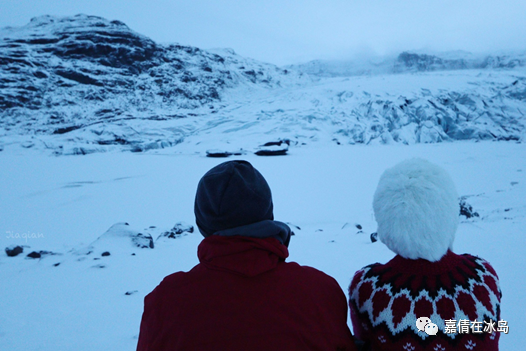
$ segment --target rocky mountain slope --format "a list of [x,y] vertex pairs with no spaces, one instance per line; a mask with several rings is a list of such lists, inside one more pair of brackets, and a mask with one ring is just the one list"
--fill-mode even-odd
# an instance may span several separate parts
[[525,57],[496,57],[481,61],[468,55],[439,56],[403,53],[395,60],[376,64],[376,71],[367,71],[369,63],[356,64],[350,71],[372,74],[327,78],[322,75],[346,76],[340,70],[350,68],[342,63],[337,74],[323,74],[298,66],[281,68],[236,55],[232,50],[207,50],[175,44],[161,45],[131,30],[124,23],[93,16],[78,15],[60,18],[48,16],[35,18],[28,25],[17,28],[5,28],[0,31],[0,150],[27,148],[43,150],[59,155],[123,150],[136,152],[167,148],[172,152],[193,153],[216,149],[216,155],[237,154],[256,150],[267,142],[297,146],[322,141],[337,144],[401,143],[406,144],[464,140],[525,140],[526,86]]
[[[130,119],[161,120],[192,116],[192,110],[205,107],[212,114],[217,103],[221,101],[225,89],[246,86],[268,88],[301,82],[302,78],[271,65],[240,57],[231,50],[225,50],[220,55],[188,46],[176,45],[161,45],[129,29],[124,23],[93,16],[79,15],[63,18],[45,16],[32,19],[28,25],[18,28],[4,28],[0,33],[0,127],[9,133],[62,134],[90,125]],[[105,140],[109,143],[122,143],[122,140]]]

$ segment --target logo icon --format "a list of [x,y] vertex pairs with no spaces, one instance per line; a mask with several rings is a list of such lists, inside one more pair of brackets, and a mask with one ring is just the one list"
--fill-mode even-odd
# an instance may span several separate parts
[[431,323],[431,320],[429,318],[425,317],[421,317],[417,319],[416,324],[417,327],[419,331],[425,331],[425,326],[430,323]]
[[438,326],[435,324],[431,322],[430,318],[426,317],[421,317],[417,319],[416,324],[417,327],[420,332],[424,332],[429,335],[436,335],[438,332]]
[[438,332],[438,327],[436,324],[432,323],[428,323],[425,327],[425,333],[429,335],[436,335]]

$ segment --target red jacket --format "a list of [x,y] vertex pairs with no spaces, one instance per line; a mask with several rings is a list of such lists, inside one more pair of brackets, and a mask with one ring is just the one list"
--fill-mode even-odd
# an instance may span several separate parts
[[337,350],[356,350],[347,323],[347,311],[345,295],[335,280],[316,269],[284,261],[288,254],[287,248],[274,238],[264,238],[210,236],[202,241],[198,249],[199,264],[188,272],[178,272],[168,276],[146,297],[137,350]]

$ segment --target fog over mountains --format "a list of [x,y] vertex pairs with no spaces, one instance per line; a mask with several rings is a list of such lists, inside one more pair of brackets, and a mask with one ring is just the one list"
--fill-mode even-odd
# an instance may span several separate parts
[[340,144],[402,143],[406,144],[466,140],[525,140],[526,86],[526,54],[477,56],[462,52],[437,55],[408,52],[376,62],[338,62],[316,61],[282,68],[239,56],[231,49],[207,50],[175,44],[163,45],[133,31],[123,23],[93,16],[78,15],[71,17],[37,17],[24,27],[0,29],[0,150],[23,148],[46,150],[57,155],[80,154],[118,150],[139,152],[172,147],[175,152],[205,152],[210,149],[254,151],[266,142],[284,140],[292,146],[321,142]]
[[289,68],[298,70],[302,72],[321,77],[336,77],[381,74],[429,72],[452,70],[459,70],[478,69],[487,70],[512,69],[526,67],[526,53],[483,55],[475,55],[468,52],[460,51],[437,54],[430,54],[404,51],[395,57],[377,57],[365,58],[353,61],[332,61],[316,60],[301,64],[293,65],[288,65]]

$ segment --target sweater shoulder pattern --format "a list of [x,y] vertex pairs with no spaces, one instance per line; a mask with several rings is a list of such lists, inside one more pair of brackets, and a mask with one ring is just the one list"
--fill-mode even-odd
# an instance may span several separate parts
[[[498,341],[498,333],[463,334],[453,333],[445,333],[446,320],[455,320],[457,324],[461,320],[478,321],[482,323],[492,321],[496,323],[500,317],[500,305],[501,293],[497,274],[488,262],[480,258],[469,255],[457,255],[449,251],[440,261],[410,260],[398,256],[386,264],[375,264],[367,266],[356,272],[349,289],[351,313],[354,321],[359,320],[361,324],[360,328],[366,333],[374,336],[384,344],[396,344],[408,340],[420,345],[415,349],[440,349],[444,346],[429,348],[430,343],[436,344],[439,339],[444,344],[469,350],[478,349],[474,345],[492,343],[496,345]],[[438,338],[417,329],[416,320],[421,317],[426,317],[439,327]]]

